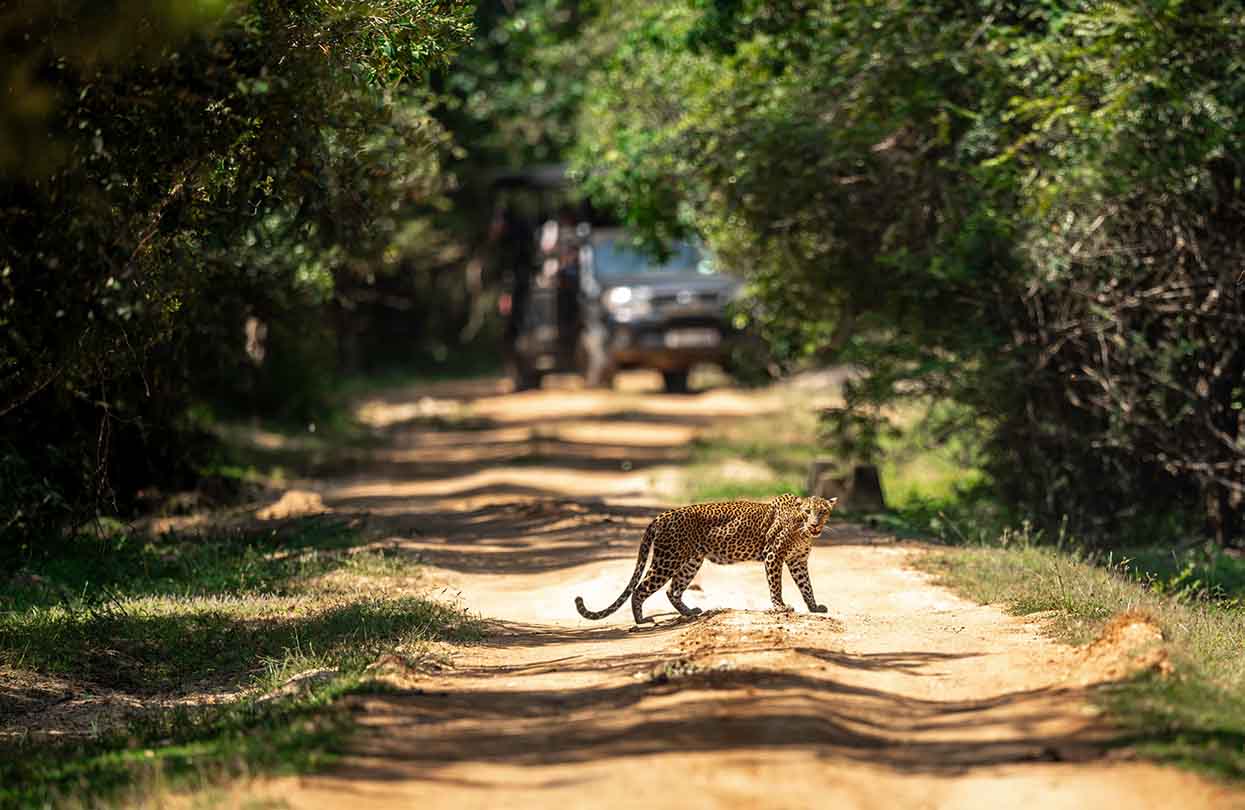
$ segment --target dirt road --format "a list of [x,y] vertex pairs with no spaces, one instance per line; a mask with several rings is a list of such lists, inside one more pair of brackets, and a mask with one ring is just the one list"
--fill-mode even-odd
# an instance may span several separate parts
[[772,616],[760,566],[705,566],[687,599],[708,612],[695,620],[678,620],[661,592],[646,605],[658,626],[633,633],[627,608],[596,624],[579,618],[572,603],[579,594],[593,607],[611,603],[631,573],[642,528],[673,497],[687,441],[714,422],[764,412],[782,418],[783,398],[721,389],[687,397],[561,390],[500,397],[493,382],[412,392],[368,405],[363,416],[391,437],[352,477],[315,484],[324,505],[343,512],[364,512],[395,541],[423,555],[432,580],[490,623],[487,641],[458,651],[452,665],[439,673],[397,673],[401,692],[356,699],[362,731],[347,762],[328,774],[256,783],[248,791],[277,798],[296,808],[357,806],[438,808],[715,807],[1230,807],[1233,795],[1188,773],[1104,756],[1096,744],[1110,732],[1085,701],[1084,686],[1101,676],[1085,653],[1044,639],[1039,624],[969,603],[908,567],[920,548],[839,523],[812,555],[812,581],[829,614],[809,616],[789,579],[785,590],[799,614]]

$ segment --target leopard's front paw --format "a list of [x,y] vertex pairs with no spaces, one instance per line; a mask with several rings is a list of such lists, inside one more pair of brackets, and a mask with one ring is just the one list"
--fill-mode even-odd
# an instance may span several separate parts
[[776,605],[771,608],[769,612],[779,614],[790,614],[795,612],[791,606],[783,604],[784,605]]
[[825,613],[829,611],[826,605],[814,605],[809,608],[810,612],[815,613]]

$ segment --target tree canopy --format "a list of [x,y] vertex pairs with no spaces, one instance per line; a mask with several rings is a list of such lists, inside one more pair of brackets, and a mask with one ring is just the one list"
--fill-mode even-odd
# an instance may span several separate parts
[[[0,360],[0,490],[5,490],[3,527],[37,526],[83,508],[89,513],[152,476],[152,465],[171,475],[185,442],[171,440],[194,391],[210,399],[228,391],[276,402],[286,414],[298,417],[313,400],[314,375],[322,370],[323,318],[306,318],[345,285],[394,266],[410,253],[437,249],[419,217],[444,191],[442,130],[428,113],[426,79],[470,37],[469,4],[444,0],[180,2],[98,3],[26,3],[0,14],[7,86],[0,120]],[[243,327],[248,317],[261,319],[288,372],[257,374],[247,368]]]
[[941,2],[771,4],[752,0],[619,3],[600,23],[599,35],[619,43],[593,75],[583,116],[577,163],[590,189],[620,207],[633,227],[656,242],[688,228],[701,231],[729,263],[749,276],[769,333],[788,356],[831,355],[866,368],[839,428],[899,398],[925,395],[956,404],[942,430],[973,437],[999,494],[1021,511],[1092,534],[1158,523],[1180,512],[1221,539],[1239,536],[1245,492],[1243,286],[1243,11],[1236,3]]

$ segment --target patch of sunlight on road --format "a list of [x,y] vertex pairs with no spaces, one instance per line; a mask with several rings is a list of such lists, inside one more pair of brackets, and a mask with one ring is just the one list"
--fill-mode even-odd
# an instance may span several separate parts
[[[433,497],[455,499],[453,505],[459,507],[467,502],[462,496],[474,490],[504,486],[521,488],[528,487],[543,493],[585,497],[598,496],[617,496],[642,494],[648,491],[653,470],[623,474],[613,471],[589,471],[568,469],[563,466],[532,466],[486,469],[460,476],[431,480],[385,480],[342,486],[331,491],[331,499],[338,500],[375,497],[400,499],[405,498]],[[398,508],[405,509],[410,507],[399,503]],[[495,502],[498,496],[494,495],[490,499]]]

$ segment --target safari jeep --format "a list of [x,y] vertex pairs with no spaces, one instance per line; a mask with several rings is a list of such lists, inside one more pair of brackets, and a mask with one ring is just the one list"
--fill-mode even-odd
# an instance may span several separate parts
[[653,369],[661,372],[667,392],[685,393],[690,369],[699,362],[724,363],[737,336],[727,317],[727,306],[740,288],[737,279],[718,273],[711,259],[692,243],[676,243],[666,259],[657,259],[632,247],[623,230],[610,228],[581,233],[572,272],[537,271],[512,352],[511,369],[517,389],[537,387],[545,373],[573,371],[581,373],[590,387],[609,387],[617,370]]

